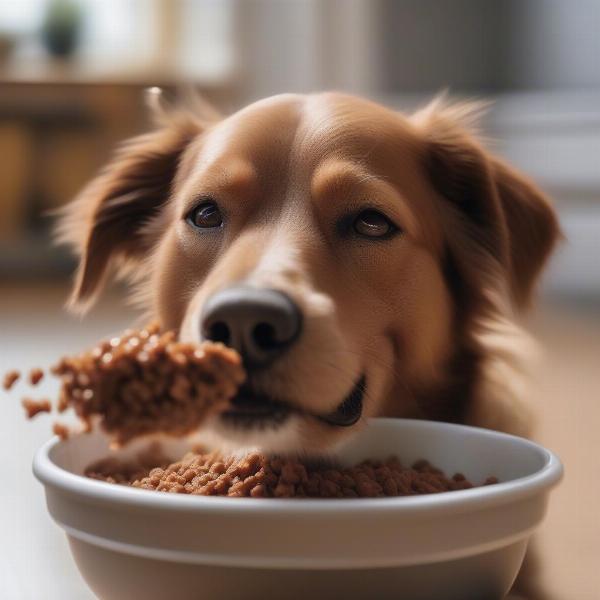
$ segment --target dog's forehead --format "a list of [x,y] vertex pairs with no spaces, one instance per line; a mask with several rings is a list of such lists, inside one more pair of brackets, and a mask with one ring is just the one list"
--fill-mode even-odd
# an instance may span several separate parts
[[204,139],[202,154],[202,163],[209,164],[234,155],[241,156],[255,163],[266,162],[270,168],[278,164],[287,164],[293,160],[312,170],[321,162],[333,156],[364,161],[378,154],[388,154],[413,149],[416,139],[409,122],[399,114],[374,103],[343,94],[328,93],[312,95],[300,95],[288,94],[272,97],[252,104],[219,123]]
[[216,162],[222,158],[234,155],[255,161],[268,160],[289,152],[301,119],[302,96],[287,94],[262,100],[250,105],[218,123],[204,138],[202,152],[202,160],[206,163]]
[[364,160],[381,151],[392,151],[413,143],[416,139],[409,121],[400,114],[370,101],[336,93],[326,93],[306,97],[303,107],[303,118],[300,125],[297,140],[300,151],[313,153],[319,159],[333,155],[344,155],[348,158]]

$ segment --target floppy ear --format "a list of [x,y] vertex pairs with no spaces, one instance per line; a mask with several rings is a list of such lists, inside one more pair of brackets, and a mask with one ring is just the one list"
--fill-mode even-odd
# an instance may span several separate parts
[[448,203],[450,211],[446,234],[448,246],[458,269],[471,286],[481,286],[481,282],[496,276],[500,270],[511,299],[518,308],[528,304],[535,283],[560,234],[556,216],[548,200],[536,185],[484,149],[477,139],[473,127],[483,108],[481,103],[446,104],[443,99],[436,99],[427,107],[413,116],[414,123],[425,138],[425,168],[435,188]]
[[125,142],[111,161],[74,201],[63,209],[57,230],[59,240],[72,246],[80,256],[80,260],[69,305],[73,309],[83,312],[93,304],[111,268],[134,264],[147,254],[155,240],[150,238],[146,226],[168,200],[181,155],[189,143],[203,128],[202,121],[187,111],[174,112],[171,117],[157,104],[154,110],[160,128]]

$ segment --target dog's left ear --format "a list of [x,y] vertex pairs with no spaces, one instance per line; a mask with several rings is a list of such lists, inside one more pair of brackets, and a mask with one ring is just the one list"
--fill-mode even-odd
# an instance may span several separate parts
[[58,226],[58,240],[74,248],[79,256],[79,264],[69,305],[72,310],[84,312],[92,305],[112,267],[122,267],[137,263],[147,254],[155,240],[148,233],[148,224],[170,197],[172,185],[183,153],[190,142],[207,127],[206,119],[188,110],[173,110],[163,107],[157,92],[150,89],[150,103],[157,128],[153,131],[125,142],[111,161],[93,181],[87,185],[77,198],[63,209]]
[[448,242],[459,270],[475,286],[474,280],[483,281],[482,273],[475,273],[476,268],[487,271],[489,276],[498,266],[504,273],[508,290],[513,302],[520,308],[528,303],[535,283],[560,234],[557,218],[547,198],[533,182],[489,153],[479,142],[474,127],[484,107],[481,103],[448,104],[444,98],[439,98],[413,116],[412,120],[425,140],[424,158],[426,171],[438,193],[448,201],[452,214],[452,222],[447,233]]

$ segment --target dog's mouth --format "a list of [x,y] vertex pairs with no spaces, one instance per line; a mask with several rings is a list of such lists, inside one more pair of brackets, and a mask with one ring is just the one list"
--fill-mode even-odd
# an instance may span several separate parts
[[318,418],[331,426],[348,427],[356,424],[362,415],[363,405],[363,400],[366,387],[366,378],[363,374],[357,381],[352,389],[341,404],[333,412],[326,415],[319,415]]
[[250,384],[242,386],[227,408],[220,415],[221,420],[228,425],[246,429],[255,428],[276,427],[282,424],[293,414],[313,417],[331,426],[340,427],[348,427],[357,423],[362,415],[364,394],[366,387],[366,378],[363,374],[356,382],[349,393],[333,412],[326,414],[313,413],[283,401],[277,400],[256,392]]
[[292,406],[286,403],[272,399],[267,396],[256,393],[251,386],[245,385],[238,391],[236,396],[232,399],[227,409],[221,413],[220,417],[226,424],[244,428],[254,428],[268,425],[273,427],[283,423],[290,416],[293,411]]

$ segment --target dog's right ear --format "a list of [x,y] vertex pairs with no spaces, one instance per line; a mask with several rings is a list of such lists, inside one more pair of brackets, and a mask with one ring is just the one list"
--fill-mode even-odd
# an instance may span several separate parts
[[163,107],[155,90],[150,90],[150,97],[155,121],[158,126],[156,130],[127,141],[97,177],[89,183],[74,201],[61,210],[57,233],[58,241],[72,246],[79,256],[79,264],[71,297],[68,304],[71,309],[83,313],[92,305],[112,268],[135,264],[146,255],[156,240],[150,238],[146,226],[168,200],[182,154],[190,142],[206,128],[207,121],[204,115],[198,116],[188,110],[168,110]]

